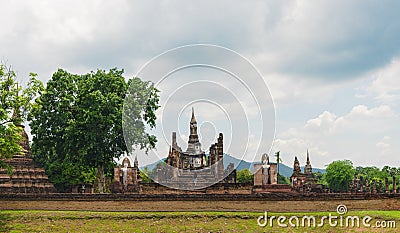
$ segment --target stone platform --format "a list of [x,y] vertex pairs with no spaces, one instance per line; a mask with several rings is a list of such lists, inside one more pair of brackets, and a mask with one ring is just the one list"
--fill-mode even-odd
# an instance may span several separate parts
[[253,186],[253,192],[256,193],[265,193],[263,194],[272,193],[291,193],[295,192],[291,189],[290,185],[284,184],[270,184],[268,185],[259,185]]
[[13,167],[13,172],[11,176],[9,175],[7,170],[3,168],[0,168],[0,193],[52,193],[56,192],[53,184],[49,181],[48,177],[45,173],[45,170],[36,165],[31,157],[27,156],[19,155],[14,155],[10,160],[4,160],[5,163]]

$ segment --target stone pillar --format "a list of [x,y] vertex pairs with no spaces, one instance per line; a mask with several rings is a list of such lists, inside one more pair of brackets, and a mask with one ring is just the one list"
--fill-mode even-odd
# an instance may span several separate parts
[[120,179],[120,168],[118,167],[114,167],[114,181],[118,181],[119,183]]
[[360,176],[360,192],[363,193],[364,191],[364,185],[363,178],[364,177]]
[[383,184],[382,180],[379,180],[379,193],[384,193]]
[[263,172],[262,164],[254,164],[254,186],[258,186],[263,184],[263,177],[262,170]]
[[375,194],[377,193],[376,182],[374,179],[372,182],[372,193]]
[[134,182],[134,181],[136,174],[134,175],[133,167],[129,167],[127,171],[128,184],[133,184]]
[[270,172],[269,165],[263,165],[262,168],[262,185],[266,185],[271,183],[269,181],[270,177]]
[[136,185],[138,182],[138,169],[135,167],[133,167],[132,170],[132,179],[131,177],[132,181],[132,184]]
[[277,170],[277,165],[274,164],[270,166],[270,176],[271,184],[276,184],[278,183]]
[[218,142],[217,152],[218,168],[218,175],[219,179],[223,179],[222,178],[224,174],[224,170],[223,155],[223,134],[221,133],[219,133]]
[[353,188],[354,178],[349,184],[348,188],[348,192],[351,193],[353,192]]
[[396,193],[397,192],[396,187],[396,178],[397,177],[393,176],[393,193]]
[[126,190],[127,189],[128,181],[128,173],[127,168],[122,168],[123,180],[123,190]]

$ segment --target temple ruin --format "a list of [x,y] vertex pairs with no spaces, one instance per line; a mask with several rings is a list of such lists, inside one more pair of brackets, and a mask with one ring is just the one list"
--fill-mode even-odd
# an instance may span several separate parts
[[[9,159],[4,159],[5,164],[12,168],[12,174],[9,173],[8,169],[0,167],[0,193],[52,193],[56,192],[54,185],[50,182],[46,173],[44,169],[37,165],[33,160],[32,155],[30,149],[28,136],[23,125],[19,123],[15,125],[21,129],[21,133],[22,139],[19,144],[22,149],[21,153],[14,155]],[[18,118],[18,113],[14,112],[13,119]],[[16,122],[20,122],[18,119]]]

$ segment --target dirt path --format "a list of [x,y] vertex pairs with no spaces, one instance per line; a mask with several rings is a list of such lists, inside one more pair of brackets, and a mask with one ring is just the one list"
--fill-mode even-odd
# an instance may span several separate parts
[[72,201],[24,200],[0,200],[0,210],[77,210],[100,211],[251,211],[260,212],[264,211],[281,212],[296,212],[319,211],[335,211],[338,204],[345,204],[349,210],[400,210],[400,199],[394,199],[353,200],[301,201],[218,201],[191,201],[187,200],[175,201],[127,201],[123,200],[117,201]]

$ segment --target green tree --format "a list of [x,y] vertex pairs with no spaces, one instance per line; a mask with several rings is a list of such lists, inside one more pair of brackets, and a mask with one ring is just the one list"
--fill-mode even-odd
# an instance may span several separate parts
[[360,167],[356,167],[356,173],[364,178],[368,178],[369,181],[376,180],[384,180],[388,175],[387,171],[385,170],[388,169],[384,167],[382,170],[374,166],[370,167],[362,167],[358,166]]
[[290,184],[290,182],[289,178],[286,177],[280,174],[276,174],[278,175],[278,184]]
[[[59,191],[63,191],[74,185],[85,181],[81,172],[91,171],[91,167],[86,164],[83,157],[78,156],[75,142],[75,137],[81,139],[80,132],[75,131],[75,125],[78,119],[79,109],[77,102],[78,94],[81,83],[81,76],[71,74],[66,71],[59,69],[47,83],[45,91],[36,100],[36,105],[30,115],[31,125],[31,132],[33,137],[32,150],[35,161],[45,167],[50,179]],[[86,180],[92,183],[93,180]]]
[[152,174],[152,172],[146,165],[146,168],[145,166],[141,172],[140,170],[140,174],[142,181],[142,182],[147,183],[154,182],[149,178]]
[[315,172],[314,174],[315,180],[316,178],[316,183],[320,184],[324,184],[324,178],[323,180],[324,174],[318,171],[319,172]]
[[[114,158],[118,158],[127,150],[122,131],[122,118],[123,106],[125,97],[130,95],[143,96],[143,92],[151,90],[155,89],[151,83],[142,81],[136,77],[127,83],[122,75],[123,71],[115,68],[107,72],[100,70],[83,75],[76,75],[60,69],[54,74],[48,83],[46,90],[37,101],[37,108],[31,113],[33,141],[32,149],[35,154],[35,160],[42,164],[49,169],[49,177],[59,189],[65,189],[74,184],[85,182],[94,183],[96,177],[99,192],[105,192],[106,177],[112,177],[114,162]],[[148,101],[143,104],[137,103],[136,99],[132,98],[130,104],[135,106],[135,112],[130,113],[132,118],[144,125],[153,123],[150,127],[155,127],[155,114],[148,111],[155,110],[147,105],[159,106],[151,100],[158,101],[158,97]],[[143,143],[145,137],[147,141],[150,136],[144,133],[144,127],[132,129],[138,139],[134,143],[145,147],[150,144]],[[133,81],[142,84],[143,89],[132,89],[127,96],[128,84]],[[146,118],[147,114],[151,116]]]
[[[150,128],[154,128],[156,123],[156,117],[155,113],[159,106],[158,104],[159,100],[158,91],[151,82],[144,82],[138,78],[129,79],[128,86],[128,90],[125,99],[122,115],[123,126],[125,141],[128,146],[137,147],[141,149],[147,149],[154,148],[157,141],[156,137],[147,133],[145,129],[147,124]],[[133,150],[133,148],[128,148],[128,150]]]
[[22,122],[26,120],[28,114],[34,106],[33,101],[36,97],[43,89],[43,85],[40,81],[36,79],[36,74],[30,73],[30,79],[25,90],[16,80],[16,73],[10,68],[3,64],[0,64],[0,140],[0,167],[6,167],[2,159],[9,158],[15,154],[22,154],[23,152],[19,143],[22,138],[21,136],[22,130],[21,126]]
[[245,169],[237,171],[236,175],[236,179],[238,183],[253,183],[254,174],[248,169]]
[[118,158],[126,149],[122,131],[122,115],[123,103],[127,88],[127,84],[124,79],[122,70],[112,69],[108,72],[101,70],[84,75],[80,79],[78,93],[76,101],[78,108],[77,116],[76,120],[72,123],[71,136],[70,140],[74,143],[73,152],[83,158],[84,161],[87,166],[96,168],[98,182],[98,191],[103,194],[105,185],[105,176],[112,176],[112,168],[114,164],[113,158]]
[[339,161],[335,161],[329,164],[326,169],[325,180],[328,185],[328,187],[336,191],[344,191],[348,190],[349,186],[350,183],[354,176],[355,172],[355,170],[351,161],[349,160],[341,160]]

